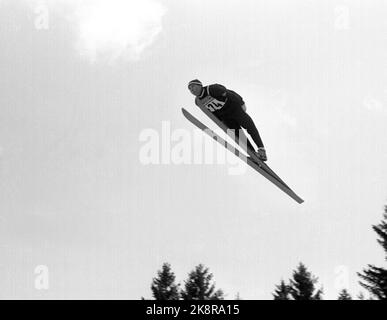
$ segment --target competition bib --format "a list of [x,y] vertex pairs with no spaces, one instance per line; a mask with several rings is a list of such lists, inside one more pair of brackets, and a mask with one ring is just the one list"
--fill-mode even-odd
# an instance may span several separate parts
[[198,102],[200,105],[205,107],[212,112],[214,112],[221,109],[225,104],[225,102],[220,101],[210,96],[208,96],[202,99],[198,99]]

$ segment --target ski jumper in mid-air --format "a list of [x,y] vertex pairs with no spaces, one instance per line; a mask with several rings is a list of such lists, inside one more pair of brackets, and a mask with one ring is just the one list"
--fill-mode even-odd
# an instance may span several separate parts
[[235,137],[239,139],[239,131],[242,127],[247,131],[258,148],[257,152],[247,139],[247,144],[248,148],[255,152],[259,159],[263,161],[267,161],[266,151],[258,131],[252,119],[246,112],[246,107],[242,97],[235,92],[219,84],[214,84],[206,86],[202,85],[201,81],[196,79],[189,82],[188,87],[190,91],[195,97],[195,105],[206,108],[210,111],[230,129],[235,130]]

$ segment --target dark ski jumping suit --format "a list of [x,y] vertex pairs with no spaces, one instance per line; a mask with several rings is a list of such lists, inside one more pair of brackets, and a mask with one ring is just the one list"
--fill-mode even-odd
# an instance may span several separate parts
[[[244,128],[251,137],[258,148],[264,148],[264,146],[258,131],[252,119],[242,108],[245,104],[241,96],[232,90],[226,89],[223,85],[217,84],[207,86],[203,87],[201,95],[195,99],[195,104],[199,106],[204,106],[209,110],[229,128],[235,130],[235,136],[239,139],[239,129]],[[247,139],[247,144],[249,148],[254,151],[255,149]]]

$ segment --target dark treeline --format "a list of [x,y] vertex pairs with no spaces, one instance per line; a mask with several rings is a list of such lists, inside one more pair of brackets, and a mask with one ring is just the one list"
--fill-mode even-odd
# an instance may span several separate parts
[[[373,265],[368,265],[362,272],[357,274],[361,278],[360,285],[369,291],[372,297],[379,300],[387,300],[387,269],[382,267],[378,267]],[[385,255],[385,261],[387,261],[387,206],[385,206],[384,211],[383,220],[377,225],[372,226],[378,237],[377,241],[382,247],[384,251]]]
[[204,265],[200,264],[188,274],[188,277],[181,289],[180,283],[176,284],[174,272],[173,274],[170,264],[164,263],[161,270],[158,272],[157,277],[152,280],[151,288],[154,299],[159,300],[224,300],[224,295],[221,289],[215,290],[215,284],[212,280],[213,276]]
[[[209,269],[202,264],[195,267],[188,275],[183,284],[176,283],[176,279],[169,263],[164,263],[152,282],[151,287],[153,298],[157,300],[221,300],[225,299],[225,295],[222,289],[216,289],[216,285],[213,279],[213,274],[209,272]],[[288,281],[280,280],[279,284],[275,286],[272,295],[274,300],[323,300],[323,287],[318,284],[318,278],[313,275],[301,261],[298,266],[293,271],[292,276]],[[368,291],[370,300],[387,300],[387,269],[369,264],[362,272],[357,273],[360,279],[359,284]],[[382,221],[377,225],[371,226],[378,236],[377,241],[382,247],[385,253],[385,260],[387,260],[387,206],[385,206]],[[347,289],[343,288],[338,295],[337,300],[352,300],[353,298],[351,294]],[[365,300],[365,295],[361,292],[355,297],[359,300]],[[235,299],[240,299],[239,292]]]

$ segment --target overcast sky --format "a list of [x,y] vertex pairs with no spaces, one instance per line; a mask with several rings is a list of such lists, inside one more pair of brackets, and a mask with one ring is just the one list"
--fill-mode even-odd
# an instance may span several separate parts
[[[363,1],[253,0],[170,1],[166,0],[66,1],[0,0],[0,298],[49,299],[107,298],[128,299],[151,298],[150,283],[163,262],[169,262],[180,283],[199,262],[209,267],[219,287],[232,299],[239,293],[242,299],[268,299],[281,278],[287,280],[299,262],[304,262],[324,287],[325,298],[334,299],[343,285],[355,296],[361,290],[356,273],[368,264],[384,264],[384,255],[370,226],[381,221],[384,206],[387,202],[387,131],[387,75],[386,2],[382,0]],[[255,121],[266,147],[270,166],[306,201],[301,206],[249,167],[244,174],[231,175],[229,169],[238,163],[188,164],[144,164],[140,155],[145,143],[140,136],[146,132],[155,132],[164,140],[162,126],[167,124],[171,131],[193,134],[193,127],[182,115],[180,109],[184,107],[207,124],[212,125],[194,104],[186,83],[197,77],[205,84],[220,83],[242,95],[249,113]],[[46,266],[49,273],[48,290],[36,289],[37,266]]]

